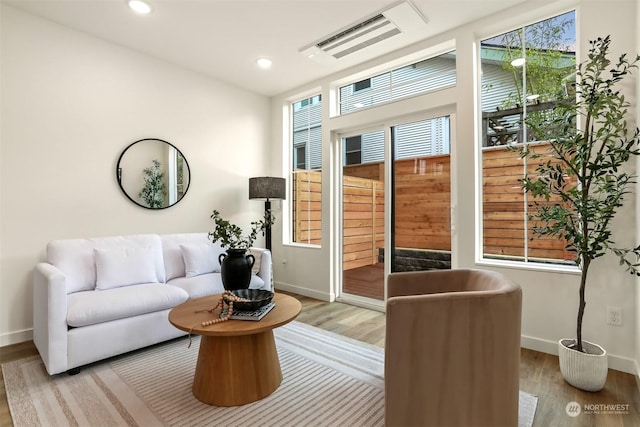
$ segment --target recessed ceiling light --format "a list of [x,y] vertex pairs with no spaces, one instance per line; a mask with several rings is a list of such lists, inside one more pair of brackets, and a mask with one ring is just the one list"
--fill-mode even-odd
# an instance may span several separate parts
[[256,62],[259,67],[263,69],[267,69],[271,67],[272,63],[273,62],[269,59],[265,58],[259,58]]
[[512,59],[511,64],[512,66],[517,67],[523,66],[525,63],[525,58],[517,58],[513,60]]
[[128,6],[134,11],[139,14],[149,14],[152,10],[151,6],[147,3],[141,0],[129,0],[128,2]]

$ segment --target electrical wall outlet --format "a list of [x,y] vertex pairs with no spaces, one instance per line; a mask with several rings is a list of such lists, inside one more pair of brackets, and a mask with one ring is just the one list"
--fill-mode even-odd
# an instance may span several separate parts
[[607,309],[607,316],[608,324],[616,326],[622,326],[623,322],[622,313],[622,309],[619,307],[614,307],[608,306]]

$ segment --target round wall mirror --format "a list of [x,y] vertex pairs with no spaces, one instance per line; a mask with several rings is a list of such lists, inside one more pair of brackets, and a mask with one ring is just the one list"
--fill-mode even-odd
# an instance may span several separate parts
[[140,206],[149,209],[163,209],[174,205],[182,199],[188,190],[190,182],[190,172],[188,164],[182,153],[172,144],[163,140],[150,138],[136,141],[125,148],[117,162],[116,171],[117,180],[123,192],[131,201]]

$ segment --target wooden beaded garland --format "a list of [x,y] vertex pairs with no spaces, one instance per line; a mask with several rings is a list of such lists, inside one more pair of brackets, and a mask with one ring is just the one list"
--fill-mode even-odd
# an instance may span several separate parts
[[[200,312],[207,311],[211,313],[220,307],[221,311],[223,310],[225,301],[226,301],[229,307],[228,311],[224,317],[222,317],[202,322],[201,321],[201,326],[203,327],[223,322],[228,321],[233,313],[233,302],[250,302],[251,300],[244,298],[239,297],[230,291],[225,291],[220,297],[217,303],[213,308],[206,310],[199,310],[195,313]],[[192,331],[195,325],[189,329],[189,343],[188,348],[190,348],[192,341]]]

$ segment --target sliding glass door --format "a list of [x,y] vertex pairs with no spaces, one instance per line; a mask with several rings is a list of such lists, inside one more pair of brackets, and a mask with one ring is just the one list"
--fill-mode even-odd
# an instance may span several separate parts
[[340,219],[340,257],[342,264],[341,285],[337,293],[342,299],[360,301],[381,307],[385,299],[385,274],[389,272],[451,268],[450,197],[450,156],[451,140],[449,115],[420,120],[402,122],[370,131],[352,134],[345,134],[340,137]]

